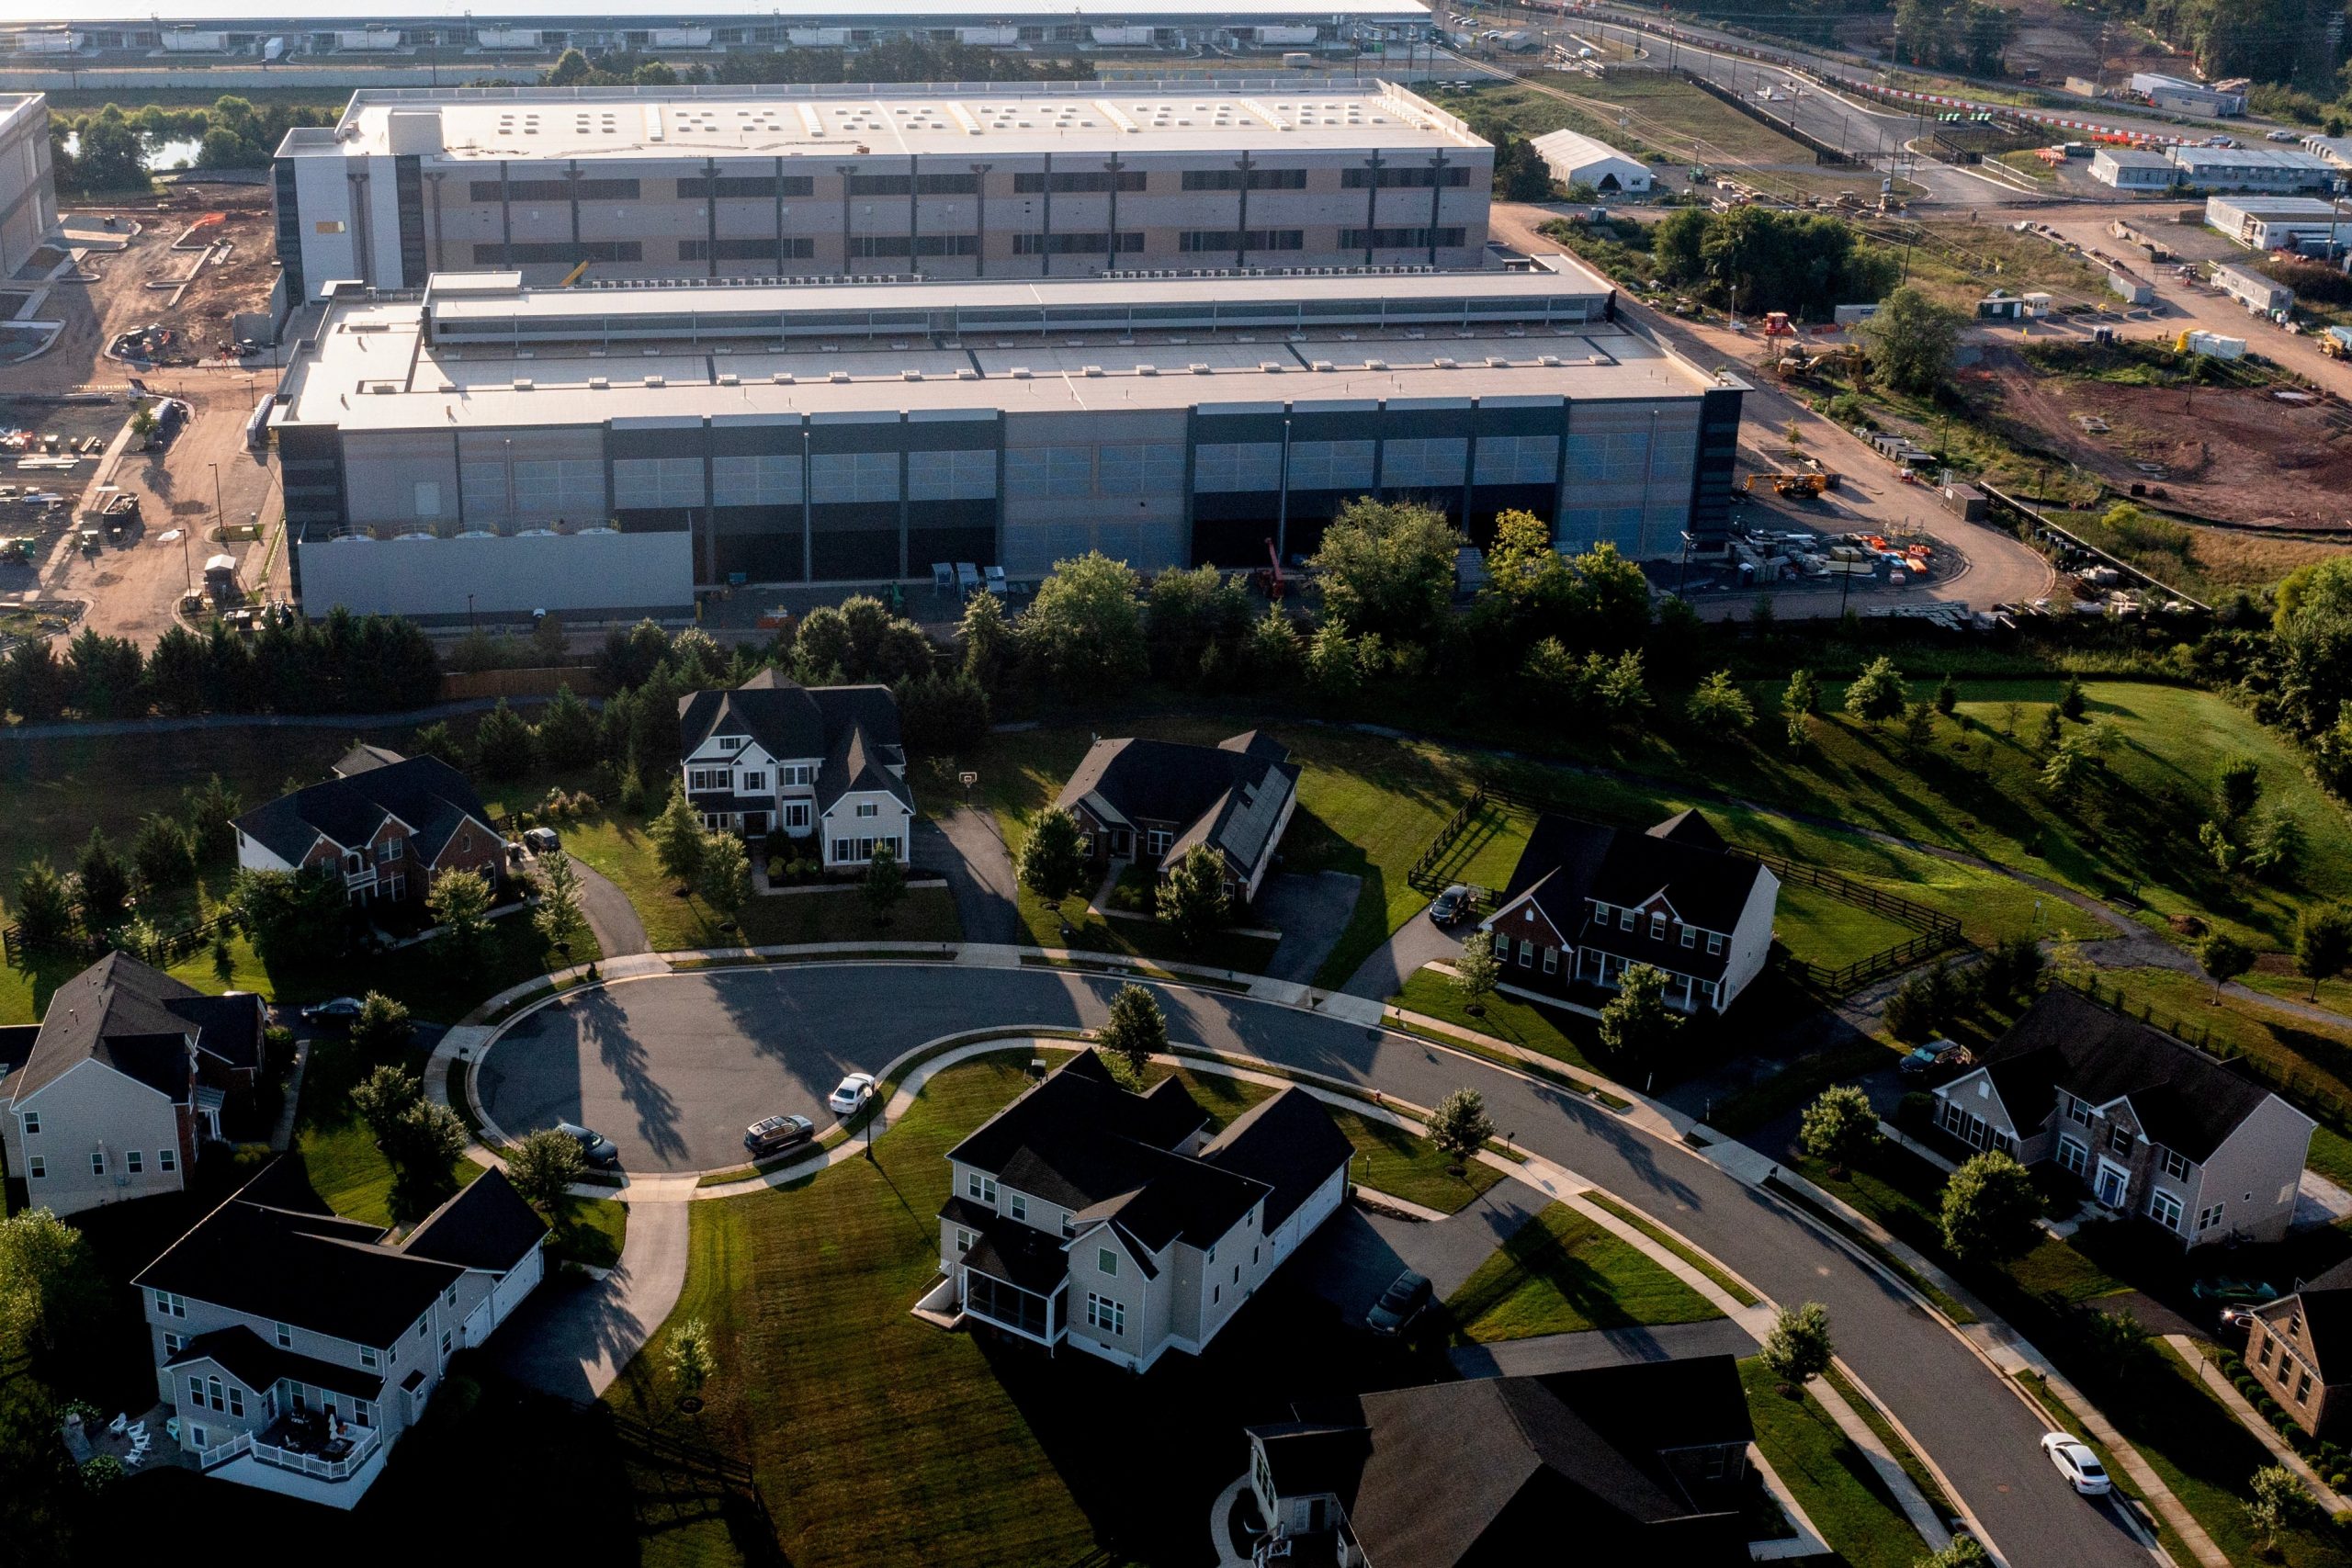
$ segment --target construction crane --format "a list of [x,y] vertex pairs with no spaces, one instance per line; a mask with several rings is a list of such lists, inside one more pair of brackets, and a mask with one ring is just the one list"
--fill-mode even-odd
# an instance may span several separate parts
[[560,281],[557,287],[566,288],[573,286],[582,276],[593,263],[584,259],[573,267]]

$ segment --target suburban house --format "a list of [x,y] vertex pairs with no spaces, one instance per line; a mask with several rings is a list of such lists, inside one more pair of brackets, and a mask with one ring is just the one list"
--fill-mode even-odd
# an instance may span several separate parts
[[390,1450],[424,1413],[454,1353],[484,1341],[541,1280],[546,1226],[499,1170],[485,1171],[396,1243],[384,1229],[327,1213],[288,1161],[276,1161],[205,1217],[136,1277],[151,1334],[159,1394],[175,1411],[183,1456],[208,1475],[348,1509],[382,1472]]
[[1295,1087],[1262,1101],[1207,1139],[1208,1117],[1173,1078],[1138,1095],[1121,1087],[1098,1055],[1088,1050],[1062,1065],[950,1151],[952,1194],[940,1213],[942,1280],[917,1309],[937,1320],[991,1328],[1051,1348],[1065,1343],[1140,1372],[1170,1348],[1198,1354],[1283,1261],[1343,1202],[1352,1146],[1317,1099]]
[[2346,1261],[2309,1280],[2298,1280],[2293,1292],[2275,1302],[2255,1306],[2245,1359],[2249,1373],[2298,1424],[2315,1436],[2337,1437],[2352,1421],[2352,1261]]
[[1283,746],[1261,731],[1248,731],[1212,747],[1153,739],[1122,739],[1095,741],[1060,794],[1057,805],[1074,813],[1087,836],[1090,856],[1100,866],[1128,861],[1163,867],[1202,844],[1215,850],[1225,863],[1227,894],[1237,907],[1254,901],[1295,807],[1299,770]]
[[687,798],[707,827],[753,839],[775,830],[819,844],[826,869],[864,866],[885,846],[903,863],[909,857],[914,807],[905,778],[905,758],[895,697],[881,684],[804,689],[771,669],[763,671],[732,691],[699,691],[679,699],[682,768]]
[[1547,998],[1569,998],[1578,986],[1613,989],[1630,965],[1647,964],[1668,975],[1667,1003],[1682,1012],[1723,1011],[1763,968],[1770,952],[1780,880],[1766,866],[1732,852],[1697,810],[1685,810],[1642,832],[1611,828],[1549,813],[1540,818],[1493,914],[1479,924],[1492,937],[1504,985]]
[[1749,1561],[1742,1514],[1752,1427],[1735,1359],[1723,1355],[1605,1367],[1566,1373],[1472,1380],[1370,1393],[1295,1410],[1296,1420],[1249,1427],[1250,1483],[1267,1530],[1259,1559],[1334,1560],[1342,1568],[1453,1568],[1456,1565],[1547,1562],[1671,1562],[1677,1568],[1713,1568]]
[[265,1064],[266,1016],[262,999],[251,992],[208,996],[124,953],[111,953],[54,990],[40,1025],[0,1029],[0,1135],[5,1135],[7,1175],[23,1180],[29,1202],[65,1215],[112,1202],[184,1190],[203,1143],[222,1138],[222,1110],[232,1095],[251,1092]]
[[2144,1216],[2190,1247],[2230,1239],[2276,1241],[2289,1226],[2314,1122],[2251,1079],[2240,1068],[2065,988],[2054,987],[2040,997],[2002,1040],[1982,1054],[1976,1066],[1934,1090],[1935,1125],[1971,1150],[1999,1148],[2029,1166],[2053,1162],[2080,1179],[2099,1204],[2117,1213]]
[[480,872],[497,886],[504,875],[504,839],[490,823],[488,810],[465,775],[435,757],[405,758],[379,747],[356,746],[335,765],[335,777],[288,795],[234,819],[239,863],[244,869],[293,871],[325,865],[340,872],[348,903],[424,899],[434,877],[450,869]]

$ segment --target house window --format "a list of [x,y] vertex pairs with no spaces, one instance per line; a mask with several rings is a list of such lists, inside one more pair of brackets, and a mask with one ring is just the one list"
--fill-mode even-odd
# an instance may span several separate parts
[[1118,1255],[1109,1248],[1098,1248],[1097,1258],[1098,1270],[1106,1277],[1115,1277],[1117,1273]]
[[832,859],[836,863],[852,862],[854,858],[855,840],[848,839],[835,839],[833,842]]
[[373,1428],[375,1411],[371,1402],[355,1399],[351,1403],[351,1419],[356,1425]]
[[2276,1341],[2266,1337],[2262,1348],[2258,1364],[2264,1371],[2271,1371],[2274,1362],[2278,1358],[2279,1348]]
[[1173,836],[1171,830],[1161,829],[1151,829],[1146,834],[1148,852],[1155,856],[1164,855],[1171,843]]
[[203,1378],[192,1374],[188,1379],[188,1386],[191,1404],[198,1409],[205,1408],[205,1391]]
[[2222,1203],[2216,1203],[2199,1212],[2196,1224],[2196,1233],[2200,1235],[2219,1225],[2222,1220],[2225,1205]]
[[860,818],[873,818],[878,817],[878,803],[868,801],[863,801],[856,804],[854,816]]
[[107,1168],[106,1156],[103,1150],[95,1150],[89,1155],[92,1175],[104,1176]]
[[783,825],[788,829],[806,829],[810,824],[810,804],[802,800],[785,804],[782,812]]
[[2087,1147],[2078,1140],[2069,1137],[2061,1137],[2058,1147],[2058,1162],[2063,1168],[2079,1177],[2085,1174],[2087,1165]]
[[397,862],[404,858],[403,839],[395,837],[385,840],[377,846],[376,858],[380,863]]
[[449,1355],[452,1348],[452,1331],[444,1327],[440,1337],[440,1348],[442,1356],[446,1358]]
[[2298,1404],[2307,1404],[2312,1385],[2312,1374],[2307,1370],[2300,1371],[2293,1400]]
[[1521,967],[1529,967],[1532,964],[1534,949],[1532,942],[1522,938],[1518,944],[1518,964]]
[[765,791],[766,785],[764,771],[747,771],[742,774],[741,789],[746,793]]
[[2086,1102],[2069,1095],[2067,1102],[2067,1113],[2071,1120],[2081,1125],[2087,1127],[2091,1122],[2090,1107]]
[[184,1319],[187,1316],[185,1298],[174,1293],[159,1290],[153,1292],[153,1303],[158,1315]]
[[1651,919],[1649,935],[1652,941],[1664,941],[1668,923],[1664,914],[1653,913]]
[[1685,926],[1680,931],[1680,946],[1685,949],[1692,949],[1695,945],[1697,932],[1695,929]]
[[28,1159],[28,1179],[44,1179],[46,1174],[44,1157],[40,1156],[30,1156]]
[[292,1344],[292,1330],[290,1325],[283,1322],[277,1322],[274,1326],[277,1345],[280,1348],[290,1348]]
[[1010,1209],[1011,1216],[1017,1221],[1026,1221],[1026,1197],[1020,1194],[1012,1194],[1010,1199]]
[[39,1112],[26,1112],[22,1119],[24,1132],[28,1136],[38,1135],[40,1132],[40,1120]]
[[1707,941],[1707,951],[1710,955],[1720,955],[1724,950],[1724,940],[1722,934],[1710,932]]
[[243,1391],[233,1383],[227,1387],[228,1413],[233,1416],[242,1417],[244,1414]]
[[2183,1207],[2178,1198],[2166,1191],[2157,1190],[2151,1192],[2148,1208],[2149,1216],[2169,1230],[2177,1231],[2180,1229]]
[[1630,908],[1619,910],[1619,927],[1621,931],[1633,931],[1635,920],[1635,911]]
[[2161,1167],[2165,1174],[2177,1179],[2185,1179],[2188,1177],[2189,1162],[2184,1155],[2166,1146],[2160,1151]]
[[1594,917],[1597,923],[1605,926],[1611,919],[1611,908],[1606,904],[1596,901]]
[[226,1404],[222,1382],[219,1377],[208,1378],[206,1384],[207,1406],[215,1411],[225,1411]]
[[453,1282],[445,1291],[444,1300],[446,1304],[454,1307],[457,1303],[457,1292]]
[[359,1351],[359,1359],[361,1366],[366,1369],[374,1370],[379,1366],[379,1358],[377,1349],[369,1347],[360,1347]]
[[1090,1325],[1119,1337],[1124,1337],[1125,1312],[1124,1304],[1091,1292],[1088,1300],[1088,1322]]
[[167,1147],[158,1150],[159,1169],[164,1172],[175,1171],[176,1167],[176,1151]]
[[1558,950],[1549,946],[1543,948],[1543,972],[1548,976],[1557,973]]
[[967,1195],[975,1200],[993,1206],[997,1200],[997,1187],[994,1179],[977,1172],[967,1173]]
[[2109,1137],[2110,1152],[2120,1156],[2129,1154],[2135,1137],[2126,1127],[2116,1125],[2110,1127]]
[[164,1345],[167,1357],[175,1356],[184,1349],[187,1342],[187,1337],[172,1331],[164,1331],[163,1337]]
[[200,1426],[193,1426],[189,1428],[191,1444],[199,1450],[209,1446],[206,1428]]
[[126,1151],[125,1157],[126,1172],[130,1175],[141,1175],[143,1168],[143,1152],[135,1150]]
[[959,1255],[968,1252],[974,1241],[973,1232],[959,1227],[955,1233],[956,1250]]

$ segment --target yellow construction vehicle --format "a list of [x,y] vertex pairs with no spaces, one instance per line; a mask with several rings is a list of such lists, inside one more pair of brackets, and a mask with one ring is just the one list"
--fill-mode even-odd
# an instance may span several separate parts
[[1748,494],[1758,493],[1759,487],[1769,486],[1775,494],[1789,499],[1815,499],[1837,485],[1837,475],[1826,472],[1780,472],[1749,474],[1742,482],[1742,489]]

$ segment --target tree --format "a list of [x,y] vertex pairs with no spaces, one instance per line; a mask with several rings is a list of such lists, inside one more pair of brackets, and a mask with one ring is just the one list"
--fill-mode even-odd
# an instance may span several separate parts
[[395,1219],[405,1223],[424,1216],[456,1190],[453,1168],[469,1139],[465,1125],[452,1109],[420,1098],[407,1107],[394,1125],[386,1152],[396,1170],[388,1204]]
[[229,931],[226,925],[216,925],[210,948],[210,954],[213,972],[218,982],[225,989],[233,986],[236,974],[236,962]]
[[681,1400],[699,1397],[699,1392],[718,1372],[711,1335],[703,1317],[689,1318],[670,1333],[664,1347],[664,1360]]
[[581,882],[568,854],[560,851],[542,859],[539,878],[539,901],[532,915],[534,926],[551,949],[565,958],[587,931]]
[[2294,950],[2298,972],[2312,982],[2310,998],[2316,1001],[2319,983],[2338,974],[2352,958],[2352,912],[2336,904],[2304,908],[2299,919]]
[[731,923],[737,920],[752,891],[749,853],[741,839],[730,831],[714,830],[705,835],[693,882],[694,890],[722,920]]
[[2127,1314],[2107,1312],[2086,1303],[2075,1310],[2075,1325],[2088,1356],[2110,1387],[2129,1387],[2134,1375],[2147,1368],[2154,1357],[2147,1327]]
[[1133,983],[1123,986],[1113,1000],[1106,1023],[1097,1035],[1099,1046],[1123,1066],[1130,1081],[1139,1082],[1149,1057],[1166,1050],[1168,1037],[1164,1015],[1151,992]]
[[2053,796],[2064,797],[2074,795],[2087,784],[2095,769],[2096,758],[2091,750],[2079,742],[2079,738],[2070,736],[2064,739],[2050,755],[2040,775],[2041,786]]
[[2212,1005],[2218,1005],[2222,987],[2252,968],[2255,955],[2247,946],[2223,931],[2215,931],[2200,941],[2195,951],[2199,965],[2213,983]]
[[707,836],[698,815],[686,799],[682,784],[673,780],[666,806],[649,826],[658,863],[666,876],[683,889],[691,889],[696,884],[706,852]]
[[183,810],[199,864],[228,859],[235,849],[234,818],[242,813],[241,793],[225,784],[216,773],[200,787],[183,791]]
[[594,74],[593,68],[583,52],[576,48],[566,48],[546,74],[545,83],[551,86],[573,86],[582,85]]
[[1971,1536],[1956,1534],[1944,1548],[1915,1560],[1914,1568],[1994,1568],[1994,1561],[1980,1542]]
[[1242,674],[1248,682],[1261,688],[1281,687],[1296,674],[1303,662],[1304,651],[1295,626],[1279,605],[1270,604],[1265,615],[1252,624],[1240,645],[1239,657]]
[[2042,1201],[2024,1167],[2005,1152],[1991,1150],[1973,1156],[1948,1179],[1941,1203],[1940,1226],[1944,1247],[1964,1263],[1998,1263],[2027,1252],[2036,1241]]
[[2063,733],[2062,718],[2058,706],[2052,705],[2044,707],[2037,732],[2039,747],[2047,752],[2059,745]]
[[[595,761],[597,743],[597,720],[594,712],[574,694],[568,684],[560,684],[535,727],[537,750],[546,765],[555,769],[585,768]],[[485,757],[485,770],[492,765]]]
[[[2266,809],[2256,813],[2248,822],[2241,864],[2251,874],[2274,880],[2285,880],[2291,877],[2300,865],[2305,847],[2303,831],[2294,818],[2280,810]],[[2101,724],[2098,728],[2106,731],[2111,728]]]
[[500,697],[495,706],[481,719],[474,735],[474,750],[482,772],[495,780],[509,781],[526,776],[536,764],[537,746],[529,725]]
[[349,1091],[353,1110],[372,1134],[378,1145],[389,1153],[401,1118],[422,1095],[419,1079],[401,1066],[390,1063],[379,1066]]
[[1147,598],[1147,626],[1152,670],[1163,679],[1181,682],[1200,682],[1246,632],[1251,621],[1250,599],[1239,578],[1230,578],[1212,564],[1196,568],[1162,570],[1153,578]]
[[314,866],[300,872],[240,870],[231,886],[229,902],[266,966],[304,969],[339,953],[348,939],[350,912],[340,877],[333,866]]
[[1688,716],[1695,723],[1714,731],[1744,732],[1752,727],[1755,717],[1754,704],[1734,682],[1730,671],[1724,669],[1704,677],[1700,682],[1688,702]]
[[71,1365],[96,1325],[112,1321],[105,1276],[81,1229],[62,1223],[47,1207],[35,1207],[0,1220],[0,1362],[47,1380],[75,1370]]
[[[949,757],[979,743],[988,734],[991,708],[987,689],[972,675],[960,670],[944,673],[933,672],[901,681],[893,690],[899,705],[904,742],[910,752],[931,757]],[[978,599],[993,599],[984,593]]]
[[1782,1382],[1800,1391],[1809,1381],[1828,1372],[1836,1354],[1826,1308],[1819,1303],[1808,1302],[1780,1312],[1762,1347],[1761,1357],[1766,1369]]
[[412,741],[411,755],[434,757],[460,771],[468,766],[469,753],[446,720],[436,720],[418,728]]
[[1935,709],[1928,701],[1922,700],[1910,703],[1904,711],[1903,737],[1906,744],[1914,748],[1924,746],[1933,738]]
[[1459,1176],[1497,1131],[1479,1091],[1466,1088],[1458,1088],[1445,1095],[1431,1111],[1427,1122],[1429,1139],[1448,1159],[1452,1171]]
[[1980,969],[1981,995],[1992,1002],[2004,1002],[2032,990],[2039,981],[2046,962],[2039,946],[2030,936],[2015,935],[2002,939],[1987,954],[1986,960]]
[[81,913],[85,930],[96,934],[119,922],[130,892],[130,874],[111,847],[101,829],[94,827],[77,863]]
[[1786,740],[1792,750],[1803,749],[1811,739],[1811,717],[1819,711],[1819,682],[1809,670],[1801,668],[1793,672],[1781,700],[1786,724]]
[[1870,723],[1879,723],[1904,711],[1906,686],[1901,673],[1887,656],[1881,656],[1864,667],[1848,689],[1843,707],[1848,714]]
[[1124,691],[1147,674],[1148,660],[1138,576],[1126,563],[1097,552],[1057,562],[1016,626],[1023,657],[1048,680],[1070,695],[1108,696]]
[[1621,1062],[1654,1066],[1654,1056],[1672,1040],[1685,1021],[1668,1008],[1664,998],[1668,977],[1661,971],[1645,964],[1634,964],[1620,976],[1618,992],[1602,1008],[1599,1030],[1601,1043]]
[[1802,1114],[1799,1141],[1806,1155],[1827,1161],[1834,1173],[1841,1174],[1860,1157],[1869,1153],[1879,1143],[1878,1117],[1866,1094],[1858,1085],[1844,1084],[1828,1086]]
[[1894,290],[1881,302],[1877,311],[1854,330],[1861,339],[1873,374],[1898,390],[1919,396],[1932,395],[1947,380],[1965,321],[1958,312],[1937,304],[1919,289],[1906,286]]
[[966,605],[958,634],[962,649],[962,671],[990,694],[1001,691],[1010,677],[1016,650],[1014,629],[1005,619],[1001,603],[994,593],[974,594]]
[[73,706],[90,718],[142,716],[146,708],[142,658],[137,646],[125,638],[110,637],[85,629],[67,647],[66,670],[73,694]]
[[2258,765],[2249,757],[2233,755],[2222,759],[2217,769],[2215,785],[2215,805],[2224,822],[2235,822],[2249,814],[2255,807],[2260,795],[2261,781]]
[[2058,710],[2064,719],[2078,723],[2083,721],[2086,711],[2086,691],[2079,676],[2070,674],[2064,687],[2057,705]]
[[142,819],[131,845],[131,858],[141,886],[151,893],[181,886],[192,879],[195,869],[193,850],[187,829],[178,819],[163,813],[151,813]]
[[1377,637],[1351,639],[1342,625],[1330,621],[1317,629],[1307,642],[1304,660],[1305,671],[1314,690],[1335,705],[1344,705],[1361,688],[1364,675],[1364,644],[1377,645]]
[[1501,968],[1495,953],[1495,942],[1489,932],[1480,931],[1466,937],[1454,962],[1453,987],[1474,1017],[1483,1012],[1485,998],[1495,991]]
[[51,720],[61,716],[71,691],[67,673],[59,663],[50,642],[42,638],[19,641],[7,656],[5,666],[0,666],[0,704],[28,721]]
[[1933,694],[1933,706],[1937,714],[1948,718],[1954,715],[1959,698],[1959,692],[1956,681],[1951,674],[1946,673]]
[[2265,1535],[2267,1543],[2275,1548],[2277,1537],[2312,1515],[2315,1506],[2309,1490],[2294,1472],[2282,1465],[2266,1465],[2250,1476],[2245,1509],[2249,1522]]
[[1189,951],[1196,951],[1226,919],[1229,907],[1223,854],[1205,844],[1196,844],[1162,871],[1156,897],[1158,917],[1168,923],[1180,944]]
[[566,1201],[571,1187],[583,1177],[587,1164],[580,1143],[571,1135],[550,1127],[537,1130],[525,1136],[506,1156],[506,1175],[519,1194],[537,1208],[552,1215]]
[[1086,877],[1088,854],[1083,829],[1073,813],[1058,807],[1041,808],[1033,818],[1014,861],[1017,882],[1051,908],[1057,910],[1061,902],[1078,891]]
[[1345,504],[1328,527],[1313,563],[1318,573],[1327,616],[1354,637],[1375,633],[1390,642],[1431,642],[1448,613],[1453,597],[1461,537],[1441,511],[1408,502],[1385,502],[1362,498]]
[[906,891],[905,870],[896,852],[889,845],[877,843],[871,857],[862,886],[862,895],[877,925],[887,925],[897,904],[904,897]]
[[470,972],[480,957],[489,932],[489,914],[493,896],[490,883],[483,874],[468,869],[452,869],[435,874],[426,901],[427,911],[441,931],[440,943],[450,963],[461,972]]
[[73,919],[70,897],[65,881],[45,859],[35,859],[19,875],[12,906],[25,945],[37,951],[61,944],[71,932]]
[[410,1010],[403,1003],[372,989],[362,998],[360,1010],[353,1021],[347,1036],[354,1055],[361,1061],[392,1060],[413,1045],[414,1028]]
[[533,654],[543,668],[560,666],[566,662],[570,649],[567,631],[560,617],[553,614],[541,614],[536,620],[531,634]]

